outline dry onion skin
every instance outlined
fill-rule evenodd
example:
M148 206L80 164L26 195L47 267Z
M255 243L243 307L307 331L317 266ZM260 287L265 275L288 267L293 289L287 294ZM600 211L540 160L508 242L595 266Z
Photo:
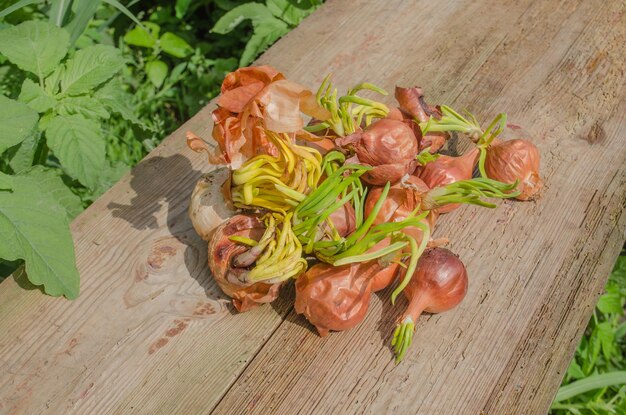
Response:
M245 272L245 268L233 268L232 263L235 257L248 251L247 247L232 241L230 237L248 238L252 240L260 240L265 231L265 227L259 217L250 215L235 215L216 229L209 243L208 250L208 261L212 276L224 293L231 298L234 306L240 312L247 311L261 304L271 302L278 297L282 282L268 284L263 282L249 283L241 283L235 275L239 272Z

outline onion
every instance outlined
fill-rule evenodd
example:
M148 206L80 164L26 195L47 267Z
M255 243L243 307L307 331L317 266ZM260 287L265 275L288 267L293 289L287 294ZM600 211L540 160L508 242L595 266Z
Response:
M360 163L374 168L362 176L362 180L373 185L383 185L387 182L395 183L405 175L413 171L416 164L415 159L418 149L417 141L412 129L401 121L385 118L373 123L362 132L358 132L346 137L336 139L335 143L340 147L348 148L354 151Z
M202 239L208 241L211 237L216 227L225 220L236 213L230 202L229 192L230 190L230 171L226 168L219 168L202 176L196 184L191 197L188 211L193 227Z
M440 119L442 115L441 111L438 107L429 105L425 102L423 92L420 87L403 88L396 86L395 92L395 96L400 106L401 110L408 114L419 123L423 123L428 121L432 117L436 119ZM418 139L420 152L428 147L431 153L436 153L445 143L449 135L444 132L430 132L422 136L420 129L418 127L419 134Z
M402 359L411 342L416 321L423 312L440 313L451 309L458 305L466 295L468 282L467 272L461 260L450 251L444 248L432 248L425 251L419 260L414 274L403 292L406 296L409 302L407 309L400 318L393 337L392 346L395 346L396 363Z
M539 192L543 186L543 182L539 174L540 158L540 154L537 148L531 141L523 139L515 139L504 141L495 140L487 149L484 164L485 171L488 177L492 179L507 183L512 183L519 181L517 189L521 194L515 198L521 200L532 200L539 196Z
M263 303L269 303L277 298L282 282L271 284L261 282L251 283L243 283L237 278L237 274L245 272L246 268L235 268L232 263L237 259L243 262L241 255L250 250L246 247L233 241L229 237L242 237L257 240L261 239L265 231L265 227L259 217L251 215L235 215L216 229L209 243L208 250L208 263L214 279L225 294L232 298L233 304L238 311L243 312L255 307ZM249 265L249 262L238 264L240 265Z
M416 174L428 187L433 188L442 186L463 180L467 180L472 178L474 167L478 160L479 152L479 148L474 148L461 156L455 157L441 155L435 160L417 168ZM439 209L439 213L444 213L449 212L459 207L459 204L450 204Z
M296 280L295 312L302 314L315 326L322 337L327 335L330 330L337 331L346 330L355 326L363 320L368 309L371 292L371 274L364 271L362 264L355 263L338 267L323 263L319 263L310 268L306 273Z

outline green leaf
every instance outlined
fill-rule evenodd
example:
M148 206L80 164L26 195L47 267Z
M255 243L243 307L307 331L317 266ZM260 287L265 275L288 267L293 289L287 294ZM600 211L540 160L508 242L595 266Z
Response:
M134 14L128 10L125 6L118 1L116 0L102 0L106 3L116 8L128 17L139 26L142 26L142 23L136 18Z
M119 79L115 78L97 90L94 96L97 99L111 111L120 114L125 119L137 125L144 126L143 122L135 115L134 111L130 108L129 103L132 102L132 97L129 93L125 92Z
M41 2L43 2L43 0L21 0L0 11L0 18L4 17L10 14L19 9L29 5Z
M609 386L626 384L626 371L615 371L591 376L571 383L560 388L555 398L554 402L558 402L566 400L583 393Z
M253 34L247 43L240 59L240 66L246 66L252 62L258 55L267 49L274 42L289 31L287 24L275 18L271 18L273 19L264 21L262 25L256 26Z
M577 379L583 378L586 376L582 369L578 364L575 359L573 359L567 371L567 375L572 378Z
M76 268L72 236L69 230L66 209L54 198L54 193L41 184L39 178L26 173L11 177L14 185L12 192L0 192L0 238L3 242L0 246L0 257L11 261L21 259L25 261L26 272L31 283L35 285L43 285L45 292L54 296L64 295L69 299L77 298L79 290L79 276Z
M98 119L108 119L110 116L103 104L97 99L87 96L80 96L76 97L66 97L62 99L57 107L57 112L62 115L73 115L78 114L84 116L85 118Z
M189 55L193 50L193 49L185 40L174 34L170 32L165 32L160 38L160 46L162 50L172 56L179 58L183 58Z
M617 293L606 293L600 297L598 302L597 307L602 313L607 314L622 314L623 312L622 301L621 296Z
M49 16L49 22L57 26L58 27L62 27L68 14L72 0L53 0L50 7Z
M96 45L77 51L73 58L68 61L64 72L61 78L61 89L64 94L71 95L86 93L90 91L109 79L123 68L125 62L120 50L110 46L102 45Z
M32 132L36 125L38 120L38 116L36 111L30 108L25 104L8 98L0 94L0 154L4 152L7 148L11 147L21 142Z
M9 175L3 174L5 173L0 172L0 190L12 190L13 186L13 177Z
M63 74L64 70L64 66L60 65L47 77L45 78L44 83L44 88L47 94L52 95L56 95L59 88L59 84Z
M230 32L242 22L245 20L250 19L255 27L260 23L267 20L275 19L269 9L264 4L251 2L236 7L226 13L219 19L211 30L212 33L225 34Z
M100 124L96 121L87 119L80 115L73 115L67 116L59 115L51 120L48 124L46 132L48 146L52 149L64 168L70 176L77 179L86 186L92 189L97 185L99 175L105 165L105 142L100 132Z
M154 48L159 35L160 29L160 25L150 22L143 22L144 28L137 26L132 29L125 34L124 39L125 42L130 45L149 48Z
M28 135L26 139L19 144L6 151L10 158L9 165L14 173L19 173L31 167L32 165L37 163L42 155L42 151L46 141L41 139L41 132L35 129Z
M91 20L94 16L101 2L100 0L76 0L72 2L72 10L74 13L74 17L65 27L70 34L70 41L72 46L85 30Z
M192 0L176 0L175 7L175 13L177 18L179 19L183 19L188 10L190 5L191 5Z
M47 193L51 195L59 204L65 208L68 220L71 220L84 210L83 209L80 198L71 191L63 181L61 177L63 172L59 169L53 169L39 165L32 167L20 174L26 175L39 183L41 187L45 188Z
M66 31L47 22L39 21L28 21L0 31L0 52L16 65L22 69L33 73L41 79L53 71L67 53L69 45L69 37Z
M26 104L31 108L40 113L43 113L55 106L56 102L55 98L47 94L43 88L28 78L24 80L18 100Z
M597 325L597 334L599 341L601 345L602 353L606 360L610 360L612 356L616 353L614 333L612 325L608 322L602 322Z
M146 63L146 71L148 78L152 83L155 87L160 88L164 81L167 76L169 69L166 63L160 60L156 60Z
M316 9L316 7L310 4L303 4L304 7L298 7L288 0L267 0L266 3L267 7L275 17L279 18L292 26L298 25L302 20Z

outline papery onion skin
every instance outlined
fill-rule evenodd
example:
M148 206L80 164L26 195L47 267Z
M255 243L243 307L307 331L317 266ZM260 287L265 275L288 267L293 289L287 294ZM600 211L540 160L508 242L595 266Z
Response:
M456 157L441 155L435 160L423 166L419 166L414 173L430 188L440 187L463 180L468 180L472 178L474 168L478 160L479 152L478 148L473 148L462 156ZM438 209L439 213L447 213L461 206L458 204L449 204Z
M326 336L330 330L341 331L349 329L357 325L364 319L369 306L369 302L371 294L371 285L370 276L359 263L350 264L337 267L324 263L318 263L297 279L295 285L296 289L295 310L298 314L302 314L315 326L322 337Z
M432 248L426 250L420 258L415 272L409 283L403 292L409 301L409 306L400 321L408 315L415 321L423 311L431 313L439 313L447 311L457 306L463 299L467 293L468 277L466 269L462 261L453 253L449 250L444 248Z
M415 176L407 176L400 182L391 187L387 196L373 223L375 225L390 222L397 222L406 219L415 209L419 207L422 199L422 195L430 190L430 189L422 180ZM382 192L383 187L374 187L369 190L364 209L364 216L367 217L372 211ZM405 234L411 236L419 243L422 239L423 235L423 231L419 228L412 226L408 226L401 231ZM430 227L431 235L439 215L439 209L430 212L429 215L421 221ZM422 213L419 209L416 214Z
M398 181L406 174L410 174L416 166L415 158L418 148L417 140L412 129L403 122L394 119L384 118L372 124L362 132L358 132L349 136L337 139L335 143L341 147L353 149L360 163L374 167L361 177L363 181L372 185L383 185L388 182L394 183Z
M349 203L345 203L341 208L337 209L330 214L329 217L338 233L340 237L345 237L356 230L356 217L355 212L353 206Z
M219 224L235 214L235 210L230 200L230 171L226 168L219 168L202 176L197 183L192 193L188 211L193 227L202 239L208 241Z
M510 184L519 179L519 183L517 189L522 193L516 199L525 201L537 198L543 186L543 181L539 175L540 161L540 154L538 149L531 141L523 139L514 139L505 141L496 141L487 149L487 153L485 161L485 170L489 178Z
M234 306L240 312L244 312L264 303L269 303L278 297L281 283L269 284L259 282L250 284L236 283L228 279L228 273L232 271L232 259L237 255L245 252L247 248L230 240L229 236L244 236L259 241L266 227L257 216L249 215L235 215L216 229L209 243L208 250L208 261L212 276L224 293L231 298Z
M399 104L402 111L408 114L419 122L424 123L428 121L431 116L437 119L441 118L441 110L436 106L431 106L425 102L423 92L420 87L415 87L405 88L396 86L395 93L395 97ZM418 126L416 135L419 145L419 151L429 148L430 153L435 153L442 148L449 137L447 133L437 132L430 132L425 135L421 135L421 130Z

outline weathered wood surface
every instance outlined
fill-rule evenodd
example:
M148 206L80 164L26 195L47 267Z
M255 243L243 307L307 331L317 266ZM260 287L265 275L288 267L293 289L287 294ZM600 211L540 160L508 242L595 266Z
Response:
M184 125L72 223L81 280L81 298L72 302L43 296L38 290L24 290L11 278L0 285L0 413L30 414L45 413L220 413L325 413L530 414L546 412L625 237L626 165L626 6L625 2L524 0L510 1L333 1L329 2L268 51L259 61L276 66L297 81L314 88L330 70L341 89L365 79L392 90L394 85L423 85L431 100L471 109L483 120L505 110L511 122L525 126L542 152L546 191L538 203L503 202L496 212L467 207L442 218L435 235L451 237L451 247L465 262L471 277L468 295L457 310L420 319L413 346L402 364L395 367L388 344L398 311L390 307L387 292L374 298L366 321L351 331L319 339L292 309L290 289L277 303L237 316L207 273L205 245L195 234L186 215L188 197L196 180L209 169L203 157L186 150L183 138L187 129L209 138L211 104Z

